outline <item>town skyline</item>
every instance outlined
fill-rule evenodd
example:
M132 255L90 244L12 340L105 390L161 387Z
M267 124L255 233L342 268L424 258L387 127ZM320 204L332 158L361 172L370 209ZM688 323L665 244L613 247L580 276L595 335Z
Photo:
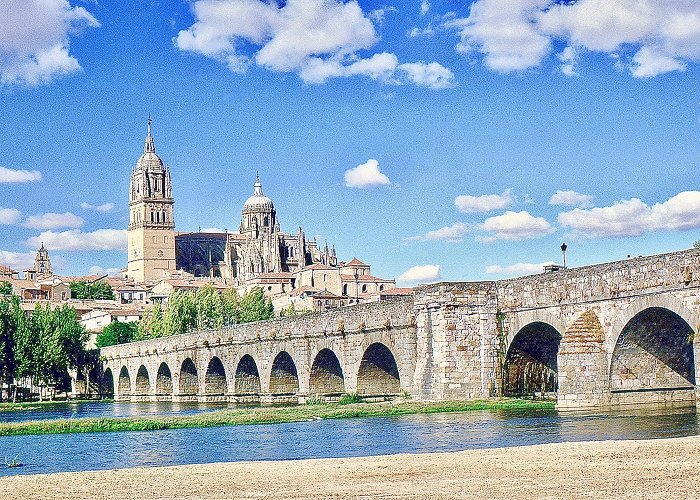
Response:
M700 97L696 88L700 35L679 22L700 12L685 2L669 2L662 12L643 13L628 5L610 5L620 25L599 25L595 45L588 36L596 20L584 24L592 2L582 0L573 5L517 1L493 14L494 1L481 0L456 6L451 2L417 1L393 7L375 2L287 2L280 5L222 0L216 13L209 2L159 2L142 8L86 2L10 3L12 30L0 23L0 91L0 194L0 262L21 270L30 266L42 241L47 246L56 272L77 275L125 268L129 176L141 153L150 113L158 155L172 168L176 231L237 230L243 203L252 192L256 170L278 210L283 230L304 226L309 236L335 243L339 259L371 262L378 275L399 278L399 286L439 280L493 279L541 271L544 262L561 262L560 244L566 240L568 265L577 266L689 248L700 236L700 193L695 182L700 149ZM315 47L306 37L313 27L325 36L327 44ZM521 40L509 39L508 26L522 26Z

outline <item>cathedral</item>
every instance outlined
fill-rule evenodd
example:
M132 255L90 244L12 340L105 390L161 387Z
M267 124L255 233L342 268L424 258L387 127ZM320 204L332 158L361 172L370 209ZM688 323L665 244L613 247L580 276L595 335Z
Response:
M126 277L142 282L153 282L172 277L206 277L219 280L236 287L262 286L269 295L288 293L301 286L328 292L331 288L340 296L356 295L393 288L395 282L370 276L369 266L355 259L347 263L338 261L334 247L320 246L315 239L307 239L300 226L295 233L282 232L273 200L264 194L262 182L257 174L251 195L243 205L240 225L237 232L176 232L173 214L174 203L170 170L157 154L149 117L144 150L131 174L129 202L130 214L128 230L128 262Z

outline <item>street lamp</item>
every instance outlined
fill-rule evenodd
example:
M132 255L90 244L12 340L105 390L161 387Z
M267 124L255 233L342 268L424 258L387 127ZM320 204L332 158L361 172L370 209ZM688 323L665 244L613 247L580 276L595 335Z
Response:
M567 247L566 243L562 243L560 248L561 248L563 256L563 268L566 269L566 253Z
M356 287L355 286L356 296L356 304L359 303L359 290L358 279L359 273L357 268L355 267L353 271L354 278Z

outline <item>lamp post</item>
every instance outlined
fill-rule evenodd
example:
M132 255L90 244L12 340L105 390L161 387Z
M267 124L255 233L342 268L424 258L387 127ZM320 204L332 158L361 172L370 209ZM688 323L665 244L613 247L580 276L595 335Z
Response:
M357 268L354 268L353 272L356 288L355 287L356 295L356 304L360 303L359 302L359 289L358 278L359 274Z
M563 256L563 268L566 269L566 253L567 247L566 243L562 243L561 248Z

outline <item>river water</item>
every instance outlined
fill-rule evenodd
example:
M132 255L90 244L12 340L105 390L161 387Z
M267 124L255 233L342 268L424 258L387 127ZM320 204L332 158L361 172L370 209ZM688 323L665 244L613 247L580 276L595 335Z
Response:
M56 472L251 460L281 460L313 458L366 456L384 454L434 452L577 441L617 439L645 439L696 435L700 433L700 423L694 408L680 410L630 411L615 413L559 413L553 410L483 411L440 414L329 420L291 423L157 431L0 437L0 459L17 457L25 466L18 468L0 467L0 476ZM50 418L69 416L122 416L183 414L217 409L209 405L191 405L164 403L90 403L69 408L44 409L0 414L0 420Z

